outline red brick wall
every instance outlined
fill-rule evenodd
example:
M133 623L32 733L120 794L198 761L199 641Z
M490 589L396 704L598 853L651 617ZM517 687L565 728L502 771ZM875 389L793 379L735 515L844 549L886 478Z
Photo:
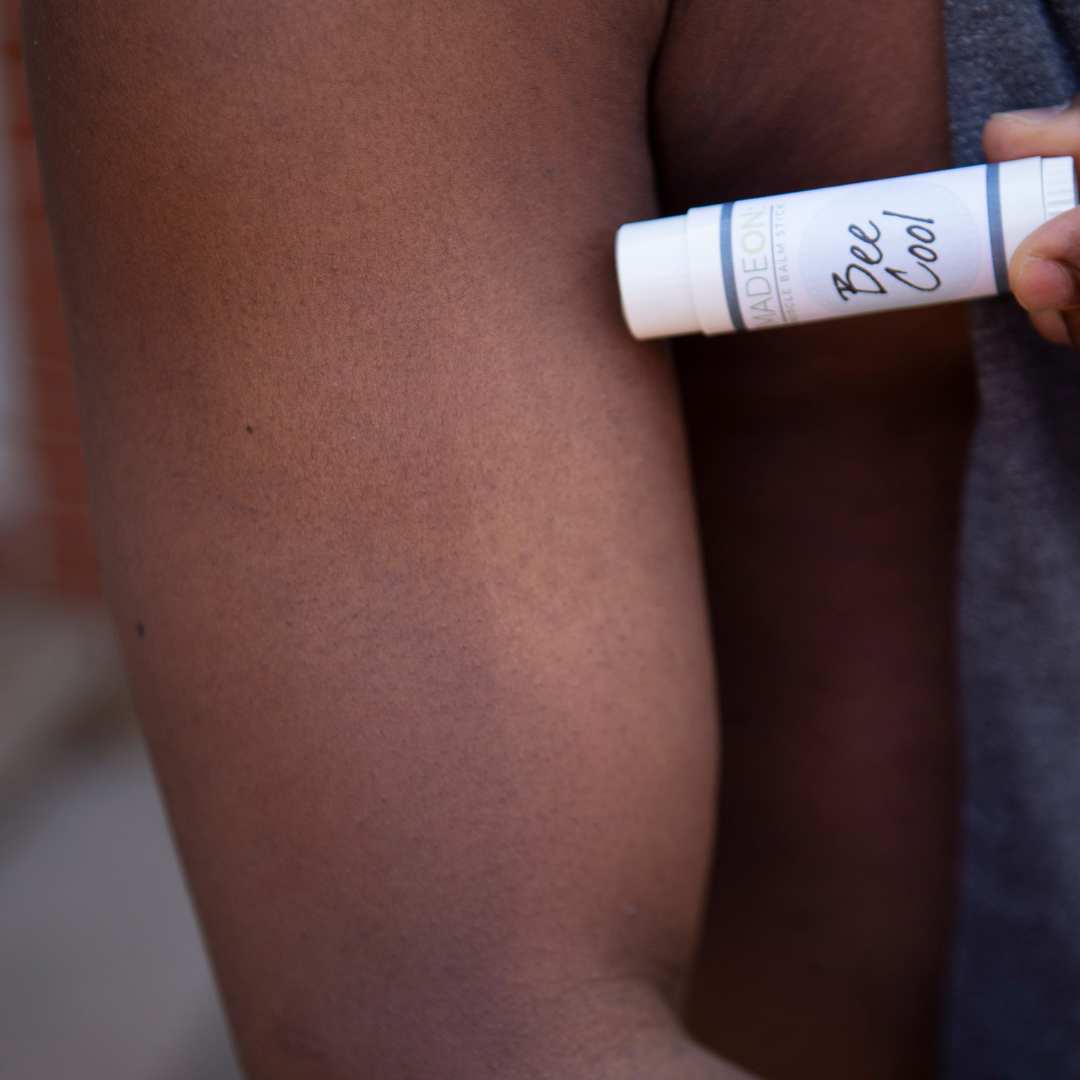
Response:
M85 476L79 444L73 376L39 184L25 84L16 0L4 0L3 50L5 153L13 164L14 200L3 212L15 215L16 258L19 264L16 279L20 286L19 301L27 315L26 354L15 361L26 366L27 407L28 423L22 437L28 442L39 493L34 511L0 538L0 577L15 585L40 589L71 599L93 598L97 593L97 578L87 508Z

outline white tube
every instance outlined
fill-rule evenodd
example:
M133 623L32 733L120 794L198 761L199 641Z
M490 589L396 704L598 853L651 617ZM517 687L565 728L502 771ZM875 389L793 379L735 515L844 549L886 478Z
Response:
M1045 221L1077 205L1076 176L1071 157L1038 157L695 208L682 215L623 225L616 234L615 255L624 316L633 336L643 339L694 333L719 334L984 297L1007 291L1007 263L1022 240Z

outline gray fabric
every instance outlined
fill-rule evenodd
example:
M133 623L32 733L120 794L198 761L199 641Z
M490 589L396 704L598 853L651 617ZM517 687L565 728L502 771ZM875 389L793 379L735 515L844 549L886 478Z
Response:
M961 621L962 687L965 707L967 785L961 891L942 1051L942 1075L953 1080L1061 1080L1080 1077L1080 355L1038 340L1014 302L1006 298L971 305L982 410L969 473L962 558ZM945 0L951 108L957 165L981 161L979 137L984 119L994 111L1055 104L1080 89L1080 0Z

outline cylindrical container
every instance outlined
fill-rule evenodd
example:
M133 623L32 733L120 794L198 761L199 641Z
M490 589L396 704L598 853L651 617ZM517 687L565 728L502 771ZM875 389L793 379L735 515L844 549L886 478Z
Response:
M624 316L632 334L640 340L691 333L720 334L983 297L1008 291L1007 263L1022 240L1045 221L1077 205L1074 163L1070 157L1037 157L694 208L681 215L623 225L616 234L616 263Z

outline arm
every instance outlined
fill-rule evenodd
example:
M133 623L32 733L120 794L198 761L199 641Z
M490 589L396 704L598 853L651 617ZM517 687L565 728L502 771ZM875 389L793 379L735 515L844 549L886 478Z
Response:
M691 501L671 371L662 350L632 344L619 324L608 245L618 222L655 213L644 129L645 75L663 12L644 3L614 14L596 6L291 4L251 0L175 5L30 0L26 6L27 51L47 193L76 355L104 573L145 727L245 1064L254 1077L718 1077L728 1072L685 1040L675 1018L683 971L694 943L708 856L716 755L716 716Z

